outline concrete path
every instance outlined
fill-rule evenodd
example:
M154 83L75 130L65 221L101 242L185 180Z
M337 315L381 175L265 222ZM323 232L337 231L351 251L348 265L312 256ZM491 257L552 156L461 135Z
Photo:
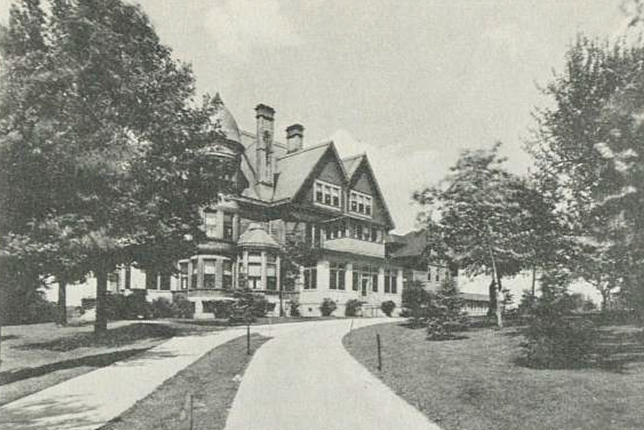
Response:
M145 397L166 380L216 347L244 334L245 330L235 329L195 336L177 337L132 358L82 375L0 407L0 429L5 430L41 429L54 430L91 430L97 428L126 411L137 401Z
M342 338L349 330L351 321L341 320L281 325L260 329L261 333L275 337L257 351L245 374L227 420L226 430L348 430L389 430L394 429L417 430L439 430L438 426L432 423L421 413L399 397L350 356L342 344ZM379 319L355 320L354 328L384 322Z

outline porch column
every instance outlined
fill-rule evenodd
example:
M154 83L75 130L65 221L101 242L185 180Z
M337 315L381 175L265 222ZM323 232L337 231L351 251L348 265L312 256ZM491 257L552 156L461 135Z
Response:
M267 255L266 251L261 251L261 289L266 291L267 287Z

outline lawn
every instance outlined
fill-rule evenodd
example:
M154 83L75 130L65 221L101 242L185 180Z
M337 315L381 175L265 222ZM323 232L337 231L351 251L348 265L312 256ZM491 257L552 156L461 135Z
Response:
M58 327L53 323L4 327L2 333L2 362L0 366L0 405L7 403L79 375L127 358L153 347L174 336L221 329L213 327L199 327L175 322L149 323L120 321L110 324L108 332L100 337L94 337L92 326Z
M425 340L425 330L408 328L396 323L356 329L344 338L344 344L348 351L401 396L446 430L549 430L553 429L570 430L641 430L644 426L644 343L641 333L630 327L607 327L602 329L595 364L587 368L571 370L536 370L520 366L522 336L515 327L498 331L491 329L476 329L465 333L467 338L453 341L432 342ZM383 368L381 372L377 371L376 333L380 334L383 347L382 354Z
M149 395L120 416L101 428L101 430L160 430L201 429L216 430L224 428L228 412L238 388L242 376L252 356L246 354L246 337L240 337L216 348L194 363L165 382ZM253 352L270 338L254 334L251 339ZM193 427L190 427L190 417L191 403Z

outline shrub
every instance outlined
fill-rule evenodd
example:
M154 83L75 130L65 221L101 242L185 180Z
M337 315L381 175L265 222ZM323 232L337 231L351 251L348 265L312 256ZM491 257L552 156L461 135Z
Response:
M168 299L162 297L153 300L150 307L153 318L170 318L176 316L172 304Z
M414 281L403 288L402 299L403 306L406 310L405 315L408 315L410 324L413 326L419 327L425 325L429 316L429 309L431 302L431 294L427 291L425 289L422 283L418 281Z
M226 301L215 301L213 307L213 311L215 318L229 319L232 314L234 310L235 304L234 302Z
M289 314L292 317L301 317L301 314L299 310L299 303L298 301L294 299L289 302L290 303Z
M356 299L350 299L346 302L345 307L345 316L350 317L354 317L358 315L358 311L360 310L362 306L362 302L360 300Z
M321 315L326 317L331 315L336 309L337 308L337 304L333 300L329 298L324 298L320 307Z
M427 329L428 339L433 340L445 340L454 338L454 333L465 329L467 325L465 314L462 310L464 302L456 286L455 281L451 278L444 280L439 291L433 295L433 300L431 300L429 310L429 316L427 320Z
M381 303L381 307L380 305L382 311L386 316L391 317L394 309L395 309L396 305L394 301L389 300Z
M249 310L252 317L257 318L265 317L271 305L263 295L248 290L236 291L234 296L237 300L236 310L233 310L233 313L239 313L239 310Z
M586 318L572 316L571 301L566 293L556 296L544 294L539 298L534 313L525 332L526 341L521 345L524 349L526 364L531 367L542 368L562 368L579 367L586 363L591 354L596 336L596 331L592 322Z
M188 300L185 296L181 295L177 295L173 297L173 317L178 318L182 318L189 319L194 317L195 309L195 303Z

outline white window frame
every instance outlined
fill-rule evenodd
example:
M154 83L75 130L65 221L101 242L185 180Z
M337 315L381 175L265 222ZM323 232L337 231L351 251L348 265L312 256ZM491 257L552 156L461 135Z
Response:
M373 199L371 195L357 191L351 190L349 194L349 211L356 214L367 217L371 218L373 215ZM357 203L356 204L356 210L353 209L353 202ZM369 209L367 212L367 207ZM362 207L362 210L359 209Z
M342 205L342 187L320 180L316 180L314 186L314 193L313 200L315 204L330 208L341 209ZM322 194L322 201L318 201L317 198L319 192L323 193ZM334 204L334 198L337 198L337 205Z

